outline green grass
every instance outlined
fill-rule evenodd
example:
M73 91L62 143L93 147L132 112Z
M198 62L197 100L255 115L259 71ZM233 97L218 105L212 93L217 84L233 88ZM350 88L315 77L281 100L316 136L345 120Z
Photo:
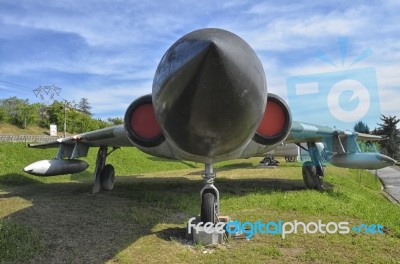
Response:
M42 249L41 238L39 232L30 226L20 224L12 223L14 222L0 220L0 262L16 261L21 262L26 261L30 258L40 253Z
M203 263L261 263L270 262L281 263L294 262L301 263L316 262L323 263L362 262L395 263L400 261L400 207L387 200L380 192L381 184L372 174L362 171L345 169L327 166L324 180L327 189L323 191L305 190L301 177L301 164L281 162L277 169L256 169L259 158L220 163L216 165L217 177L216 183L221 195L221 213L241 221L292 221L296 220L306 222L321 220L325 223L333 221L348 221L352 225L378 223L385 226L385 235L350 234L346 235L315 235L293 234L284 239L276 235L255 235L250 241L231 239L228 244L213 248L189 244L185 239L186 220L200 212L199 191L203 185L200 176L203 168L202 164L162 160L148 156L133 148L124 148L113 153L107 160L115 166L118 177L113 191L91 195L90 190L96 154L96 149L91 150L86 160L91 164L88 171L80 174L43 178L28 175L20 171L24 166L37 160L53 158L57 150L42 150L28 149L22 144L0 144L0 209L1 225L8 225L8 231L1 234L0 249L0 260L19 262L28 258L33 262L62 262L159 263L182 263L186 262ZM29 242L22 246L21 238ZM6 245L20 245L13 247Z
M88 162L90 166L86 171L72 175L67 175L51 177L39 177L26 174L22 170L25 166L39 160L48 159L54 159L57 153L57 149L37 149L27 148L24 143L0 143L0 166L1 170L0 179L0 185L22 185L36 183L55 183L75 181L80 182L91 182L97 154L97 148L90 148L88 156L82 159ZM161 159L145 154L137 149L133 148L122 148L117 150L107 158L107 162L114 165L116 172L119 176L132 175L138 175L144 173L163 171L176 170L192 168L199 168L203 165L191 162L187 162Z

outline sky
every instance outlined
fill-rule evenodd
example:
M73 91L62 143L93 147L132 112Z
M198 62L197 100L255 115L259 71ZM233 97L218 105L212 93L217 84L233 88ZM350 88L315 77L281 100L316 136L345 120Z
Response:
M61 93L54 98L59 100L78 101L82 98L88 98L95 118L122 117L129 104L141 95L151 93L154 74L160 60L168 48L178 39L191 31L203 28L220 28L231 31L241 37L255 50L266 72L268 92L276 93L286 100L291 108L294 119L312 123L349 129L359 120L366 122L371 128L375 128L381 114L400 116L399 92L400 88L400 29L399 24L400 2L395 0L383 1L225 1L126 1L78 0L58 1L0 0L0 99L15 96L34 102L42 102L40 97L36 97L33 90L41 86L52 86L61 88Z

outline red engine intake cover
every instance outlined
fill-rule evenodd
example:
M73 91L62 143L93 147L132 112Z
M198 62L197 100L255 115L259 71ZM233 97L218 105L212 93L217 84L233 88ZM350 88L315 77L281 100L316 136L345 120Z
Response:
M127 132L129 138L135 143L141 146L146 147L152 147L160 145L165 139L160 126L157 121L155 115L152 103L152 99L151 95L146 95L135 100L128 108L125 114L124 120L125 128Z
M274 94L269 94L268 97L266 109L264 115L260 124L253 138L257 143L264 145L272 145L284 140L290 131L291 125L291 114L289 108L285 102L278 96Z
M264 116L263 117L262 121L257 130L257 134L258 133L262 135L272 137L277 135L282 132L285 128L287 121L287 116L282 108L277 102L273 101L268 101L267 104Z
M144 104L137 107L131 116L130 122L130 126L135 134L142 138L147 139L151 139L157 137L161 132L161 127L157 122L155 117L154 110L152 104Z

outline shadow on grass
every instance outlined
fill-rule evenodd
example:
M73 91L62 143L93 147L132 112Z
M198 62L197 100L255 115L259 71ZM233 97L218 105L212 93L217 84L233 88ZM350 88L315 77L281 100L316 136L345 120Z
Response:
M242 162L238 163L235 163L224 165L219 166L217 162L214 168L215 172L230 171L230 170L241 169L258 169L257 165L256 167L252 162ZM301 170L302 164L303 163L286 162L280 162L278 166L276 167L289 168L287 167L300 168ZM188 175L200 175L204 173L204 169L197 171L189 173Z
M76 181L84 183L92 183L93 179L93 174L87 171L83 171L83 172L75 174L56 176L42 177L29 175L25 173L15 173L0 175L0 185L9 186L20 186L36 184L45 184L46 181L43 182L38 179L41 178L46 178L51 179L55 181Z
M28 176L28 175L16 173L17 174L10 174L0 175L0 183L1 185L10 186L20 186L36 184L41 184L41 182L34 179Z
M239 163L236 163L219 166L218 163L214 168L214 170L216 173L224 171L228 171L236 169L251 169L255 168L253 164L250 162L243 162ZM186 175L203 175L204 173L204 169L200 169L200 170L189 173ZM195 166L194 168L196 168Z
M155 232L154 233L160 238L166 241L176 241L182 244L194 244L190 242L192 241L188 241L187 232L186 228L183 228L178 227L174 228L168 228Z
M165 161L172 162L181 163L191 168L195 168L197 167L192 164L192 163L181 160L167 159L160 158L156 157L148 157L148 159L152 161L161 162Z
M34 256L27 262L36 263L102 263L112 259L120 252L142 237L155 234L161 238L169 241L173 239L185 239L185 228L164 228L160 231L152 231L157 225L162 224L181 225L194 215L198 215L200 211L199 198L199 192L203 185L202 180L194 180L184 177L148 177L134 176L118 177L113 191L90 194L92 182L77 182L38 184L35 180L27 179L22 175L4 175L0 178L19 177L24 184L17 187L13 180L6 194L0 194L0 201L19 197L27 200L33 205L19 209L17 203L13 213L4 217L13 222L28 225L38 230L42 237L43 251L38 256ZM257 192L288 191L301 191L305 188L302 180L271 179L217 179L216 184L221 194L221 199L228 196L241 196ZM92 175L80 175L78 181L82 177L87 177ZM231 169L232 165L224 168Z
M71 180L83 182L92 182L94 179L93 173L90 172L85 170L85 171L78 173L69 175L71 176Z

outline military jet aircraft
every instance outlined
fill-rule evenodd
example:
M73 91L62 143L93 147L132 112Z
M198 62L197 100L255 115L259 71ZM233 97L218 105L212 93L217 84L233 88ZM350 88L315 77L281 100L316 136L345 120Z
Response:
M321 155L316 146L316 142L324 142L329 151L325 158L334 165L352 168L374 169L392 165L395 161L387 156L377 153L361 153L355 138L369 138L373 136L337 130L327 127L292 121L291 113L287 104L277 95L267 92L265 72L259 59L251 47L242 39L233 33L219 29L200 29L183 36L170 47L160 61L153 80L152 93L134 100L127 109L124 118L124 124L81 134L49 143L30 145L35 148L58 148L57 159L39 161L25 167L24 171L33 175L46 176L75 173L85 170L89 165L78 158L86 156L90 147L99 147L94 175L93 193L113 188L115 172L113 166L106 163L107 156L118 147L134 146L148 154L164 158L199 162L205 164L204 186L200 192L201 200L201 221L206 222L215 222L219 209L219 193L214 184L215 175L212 164L220 161L257 156L261 157L284 142L300 143L306 141L311 160L304 163L302 171L306 187L318 189L323 187L321 177L325 175Z

